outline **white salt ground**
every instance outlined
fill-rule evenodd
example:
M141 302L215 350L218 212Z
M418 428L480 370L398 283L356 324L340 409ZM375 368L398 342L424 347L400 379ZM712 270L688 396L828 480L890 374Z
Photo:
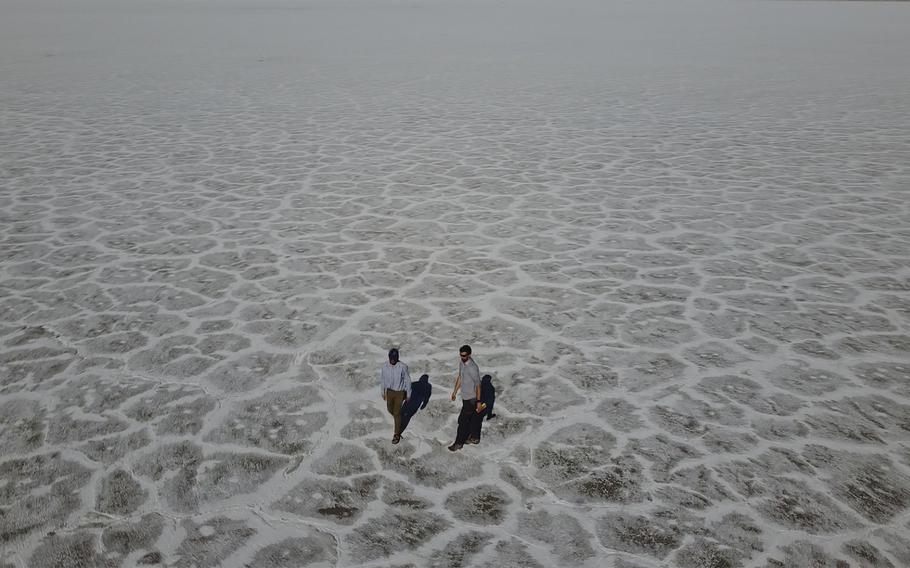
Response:
M890 2L538 1L266 0L0 1L0 567L171 566L480 566L699 567L910 566L910 75L910 9ZM486 423L481 444L450 453L458 405L448 400L460 344L471 343L482 372L494 375L497 420ZM393 344L416 377L429 373L433 396L393 447L391 420L377 394L377 369Z

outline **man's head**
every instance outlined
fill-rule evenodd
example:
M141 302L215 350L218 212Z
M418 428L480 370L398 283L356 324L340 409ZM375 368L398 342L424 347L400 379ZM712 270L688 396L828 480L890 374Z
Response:
M397 348L393 348L389 350L388 355L389 362L394 365L394 364L398 362L399 358L399 352Z
M464 345L460 347L459 352L462 361L465 361L471 358L470 357L472 352L470 345Z

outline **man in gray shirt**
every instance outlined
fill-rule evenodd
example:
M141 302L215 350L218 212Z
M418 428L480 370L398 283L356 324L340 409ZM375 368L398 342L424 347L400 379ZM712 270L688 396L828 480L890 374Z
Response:
M411 381L407 365L399 360L399 351L393 347L388 354L388 362L383 364L380 371L380 379L381 397L386 402L388 411L394 418L394 435L391 443L396 444L400 442L402 430L401 409L403 405L411 396Z
M481 378L478 366L471 356L472 351L470 345L464 345L459 349L460 361L451 400L454 401L459 390L461 390L462 408L458 418L458 427L455 442L447 448L451 451L456 451L461 449L465 443L475 444L479 442L479 425L481 420L480 395Z

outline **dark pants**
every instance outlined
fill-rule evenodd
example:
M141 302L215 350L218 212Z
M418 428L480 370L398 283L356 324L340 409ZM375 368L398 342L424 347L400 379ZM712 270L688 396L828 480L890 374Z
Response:
M455 442L457 444L464 444L468 438L474 438L479 439L482 420L481 415L476 412L477 399L471 399L469 400L463 400L463 406L458 418L458 427Z
M393 416L394 422L394 433L399 436L402 432L401 408L406 396L406 390L398 391L387 389L386 392L387 411Z

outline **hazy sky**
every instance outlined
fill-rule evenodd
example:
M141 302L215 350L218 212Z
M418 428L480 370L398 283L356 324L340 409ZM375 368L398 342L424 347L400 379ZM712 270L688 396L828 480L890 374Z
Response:
M713 84L726 88L769 88L777 81L804 82L811 88L866 88L899 89L910 84L910 10L901 3L740 1L594 1L290 0L91 0L75 2L58 0L0 0L0 92L9 95L26 88L78 91L99 80L115 90L151 80L157 85L219 84L324 80L357 81L365 89L396 81L436 79L454 89L532 88L536 86L615 86L618 82L685 81L704 89Z

